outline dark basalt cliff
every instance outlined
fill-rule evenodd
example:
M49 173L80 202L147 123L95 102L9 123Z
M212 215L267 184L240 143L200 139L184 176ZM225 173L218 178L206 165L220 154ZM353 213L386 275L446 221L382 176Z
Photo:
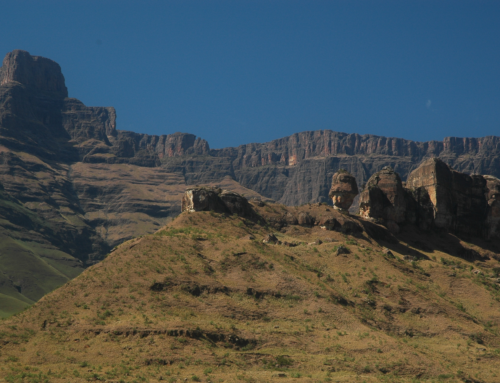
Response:
M81 271L84 266L97 262L113 247L127 239L154 231L180 212L180 198L186 187L205 184L224 187L249 195L266 197L288 205L298 205L310 202L328 202L332 176L340 167L354 175L358 185L364 185L372 175L386 166L391 166L403 180L427 158L438 157L458 171L469 174L478 173L500 177L500 137L468 138L447 138L443 141L417 142L396 138L340 133L327 130L303 132L266 143L241 145L235 148L211 149L206 141L187 133L176 133L157 136L117 130L116 110L111 107L87 107L77 99L69 98L60 66L51 60L17 50L7 54L0 69L0 180L3 186L2 195L4 206L15 206L18 215L8 214L8 208L0 210L0 233L13 244L4 254L14 257L16 251L23 249L33 262L43 262L54 281L52 287ZM17 268L8 271L2 270L7 279L0 283L0 294L21 293L36 285L32 276L20 276ZM56 252L60 256L56 259L45 256ZM35 217L43 223L33 226ZM38 298L40 294L31 295L30 301Z

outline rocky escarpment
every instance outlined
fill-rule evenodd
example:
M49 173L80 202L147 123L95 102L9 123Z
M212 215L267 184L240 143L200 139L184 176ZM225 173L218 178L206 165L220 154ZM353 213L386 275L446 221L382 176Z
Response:
M419 143L402 139L342 133L327 130L299 133L266 143L245 144L235 148L211 149L207 141L187 133L151 135L118 130L116 110L111 107L88 107L75 98L69 98L60 66L52 60L17 50L7 54L0 69L0 177L7 207L22 209L22 215L8 214L3 208L0 224L3 234L16 243L3 252L13 259L29 241L28 260L43 259L60 273L49 286L54 286L77 271L102 259L109 250L124 240L156 230L181 212L180 198L186 188L198 185L224 186L255 197L273 199L287 205L299 205L311 202L331 202L329 195L332 177L340 168L346 169L361 186L386 166L391 166L404 180L421 161L436 156L462 173L491 174L493 178L485 184L491 191L488 201L489 231L496 232L498 225L498 194L494 178L500 176L500 140L497 136L474 139L447 138L442 142ZM421 187L418 219L421 226L428 221L423 201L430 196ZM310 215L280 217L279 222L298 221L308 226L313 221ZM13 281L23 279L12 271L6 271L12 292ZM43 225L33 226L28 219L17 219L26 215L38 218ZM55 249L61 252L56 260L44 256ZM24 291L41 284L29 282L19 287ZM41 295L30 294L29 302ZM324 226L336 226L325 221Z
M265 202L259 199L253 198L249 201L243 196L232 191L209 187L188 188L182 196L181 209L183 213L207 212L220 213L227 217L229 215L242 217L257 223L279 230L284 231L288 228L296 226L309 227L319 227L324 230L340 232L344 234L358 234L365 230L372 233L378 229L369 222L364 222L357 217L350 215L343 208L333 209L323 204L310 204L306 207L293 207L285 209L283 205L277 210L276 205L269 201ZM278 241L275 236L271 234L263 242L268 243L278 243L287 246L297 246L289 243ZM341 174L348 176L345 172Z
M15 83L22 84L24 87L63 98L67 97L68 93L65 84L65 80L62 74L60 66L52 60L37 56L31 56L28 52L20 50L16 50L7 54L4 59L2 67L0 69L0 86L4 86L10 83Z
M433 206L432 218L435 225L449 230L477 235L485 235L489 232L487 218L490 213L489 209L487 191L487 182L484 176L476 174L469 175L455 171L438 158L432 158L424 162L408 176L407 188L418 193L418 199L422 191L426 193Z
M236 180L243 185L288 205L296 205L308 202L327 202L331 178L340 167L354 175L359 185L365 184L371 175L379 171L385 166L390 166L405 180L407 176L424 158L439 157L459 171L470 173L490 174L500 177L500 137L468 138L446 138L442 141L417 142L396 138L389 138L371 135L349 134L324 130L298 133L288 137L266 143L243 145L237 148L229 148L210 151L213 156L230 158Z
M442 141L417 142L396 138L342 133L325 130L299 133L263 144L246 144L235 148L211 149L206 141L189 134L178 133L158 136L116 130L116 111L110 107L87 107L76 99L68 99L59 65L50 60L36 57L22 51L14 51L6 56L0 78L11 102L4 104L4 112L2 141L9 148L26 150L46 157L93 163L124 163L149 167L163 167L169 171L184 176L186 184L216 182L228 175L244 186L268 197L289 205L296 205L308 202L328 202L331 176L340 168L344 168L355 177L359 185L365 184L372 175L386 166L392 167L403 180L425 158L438 157L457 170L466 173L489 174L500 177L500 139L496 137L470 138L447 138ZM30 96L36 91L44 93L44 103ZM35 80L36 76L42 76L42 80Z
M498 227L499 215L498 203L500 186L500 180L495 177L478 175L468 175L454 170L443 161L438 158L432 158L423 162L418 168L411 172L404 186L399 175L390 168L385 168L371 177L360 197L360 216L380 220L392 231L397 233L401 224L414 224L425 230L434 227L440 228L451 232L489 238L499 236L500 232Z

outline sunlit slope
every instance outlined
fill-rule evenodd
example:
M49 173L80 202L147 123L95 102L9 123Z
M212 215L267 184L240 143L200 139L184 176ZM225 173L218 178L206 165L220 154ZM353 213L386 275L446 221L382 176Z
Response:
M41 380L82 382L87 381L210 381L214 382L319 381L348 382L354 381L431 382L443 381L498 382L500 369L498 328L500 308L499 289L494 276L498 262L492 258L496 243L464 242L449 234L405 232L398 241L381 227L350 217L341 217L354 223L362 222L365 230L353 236L337 232L291 225L278 232L264 225L264 221L288 213L310 212L341 215L325 205L288 208L281 205L265 204L255 209L264 217L260 224L238 217L206 212L183 214L157 233L129 241L120 246L103 261L42 299L33 307L0 324L0 374L5 381ZM266 244L261 241L270 233L274 233L283 244ZM337 255L340 244L349 249L349 254ZM475 263L455 256L459 250Z

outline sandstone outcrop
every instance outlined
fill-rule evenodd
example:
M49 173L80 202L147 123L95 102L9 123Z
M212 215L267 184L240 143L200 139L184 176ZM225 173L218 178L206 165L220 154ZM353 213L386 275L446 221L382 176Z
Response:
M409 190L422 189L426 191L433 206L433 220L435 226L458 232L467 233L473 235L483 235L487 225L488 205L486 197L486 179L480 175L469 175L455 171L444 162L436 157L425 161L409 175L406 186Z
M315 221L315 217L314 217L307 212L301 212L298 216L298 223L299 225L309 227L314 225Z
M269 234L264 238L262 242L264 243L279 244L280 242L277 237L273 234L271 234L273 233Z
M187 190L182 198L181 211L184 212L212 211L222 213L227 213L227 209L226 207L219 197L220 189L208 188L195 188Z
M386 166L391 166L404 181L412 170L423 160L433 157L439 157L458 171L466 173L489 174L500 178L500 137L466 138L447 137L442 141L417 142L396 138L389 138L371 135L349 134L327 130L302 132L266 143L242 145L236 148L229 148L210 150L210 156L229 159L234 173L234 178L241 184L265 196L290 206L311 202L328 202L332 176L340 168L347 169L356 179L359 186L365 184L372 175Z
M364 191L361 193L359 201L361 217L378 219L382 220L391 231L397 233L399 230L398 224L405 221L406 205L405 194L401 179L397 173L391 167L384 167L382 170L374 174L368 181Z
M344 256L351 253L351 252L348 248L343 245L339 245L335 253L338 257L340 255L344 255Z
M13 82L21 84L27 88L38 91L55 94L61 98L68 97L68 92L65 84L65 80L60 67L57 63L47 58L36 56L31 56L28 52L21 50L14 50L6 55L3 61L3 65L0 69L0 86L4 86Z
M357 185L356 180L350 173L343 169L341 169L333 175L332 180L332 185L330 189L329 196L332 199L334 207L344 210L348 210L351 206L354 200L358 193L358 189Z
M253 210L247 199L239 194L235 192L226 190L222 190L222 191L219 195L219 197L222 201L230 213L233 214L244 217L252 217L255 215Z
M404 188L399 176L392 169L386 168L371 177L360 197L360 215L366 218L380 219L392 232L399 232L399 224L408 223L415 224L423 229L437 227L453 232L476 236L491 237L499 234L499 220L500 180L491 176L469 175L455 171L439 158L432 158L423 162L418 168L411 172Z
M257 217L247 199L236 192L214 188L204 187L188 188L182 197L181 208L182 212L188 212L211 211L221 213L236 215L253 219Z

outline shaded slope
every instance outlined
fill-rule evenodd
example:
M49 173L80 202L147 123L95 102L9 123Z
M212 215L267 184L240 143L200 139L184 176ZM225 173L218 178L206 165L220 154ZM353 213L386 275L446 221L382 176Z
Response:
M0 312L0 316L7 316L19 311L80 273L83 269L82 262L68 254L61 251L50 242L53 235L53 228L32 211L28 209L20 202L9 195L2 187L0 193Z
M494 278L499 262L492 258L499 244L471 239L468 244L446 233L420 234L414 230L403 232L398 240L380 226L338 213L323 205L292 208L274 204L260 204L254 208L271 223L276 224L282 216L333 218L341 223L340 232L289 224L276 234L282 245L261 243L270 231L264 226L236 217L207 212L183 214L159 232L123 243L103 261L42 299L28 310L0 324L0 351L5 363L0 369L10 381L20 381L30 374L56 382L68 379L75 382L94 380L125 381L238 381L271 381L284 374L280 381L354 381L449 381L496 382L500 364L498 355L499 287ZM349 249L349 254L337 255L340 244ZM457 257L458 253L473 255L469 260ZM343 234L349 228L355 235Z

